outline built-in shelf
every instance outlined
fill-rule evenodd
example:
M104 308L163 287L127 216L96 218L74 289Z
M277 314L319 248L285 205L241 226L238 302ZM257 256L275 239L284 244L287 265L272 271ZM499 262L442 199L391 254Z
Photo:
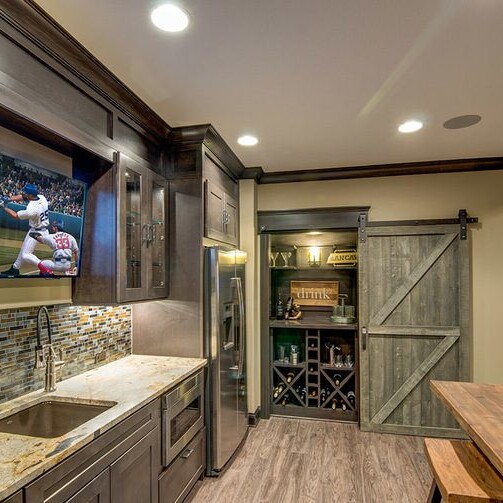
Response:
M299 320L270 320L269 325L272 328L280 328L284 327L293 328L315 328L341 330L357 330L357 324L340 324L332 322L329 315L325 316L311 317L308 316Z

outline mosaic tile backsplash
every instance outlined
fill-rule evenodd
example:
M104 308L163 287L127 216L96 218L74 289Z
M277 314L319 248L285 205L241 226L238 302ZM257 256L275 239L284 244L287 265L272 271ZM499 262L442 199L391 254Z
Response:
M48 306L51 322L53 344L59 356L59 348L63 351L64 366L58 370L58 380L78 374L103 364L131 354L131 306L105 307L60 305ZM0 310L0 403L4 402L44 386L45 369L34 369L35 348L37 341L36 331L38 307ZM43 318L42 343L46 343L45 317ZM96 356L99 352L105 359L96 363Z

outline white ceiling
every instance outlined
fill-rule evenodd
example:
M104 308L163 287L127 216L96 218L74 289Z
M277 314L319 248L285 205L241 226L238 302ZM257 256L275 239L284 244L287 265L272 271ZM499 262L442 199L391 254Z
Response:
M262 166L265 171L292 170L503 155L501 132L503 125L503 0L180 0L193 20L186 33L167 34L151 26L148 12L159 2L148 0L36 0L40 5L173 127L211 122L246 166ZM441 126L446 119L465 114L480 114L483 121L468 129L448 130ZM420 118L426 125L419 133L404 135L397 132L396 127L408 118ZM255 147L240 147L235 141L242 133L254 133L261 142Z

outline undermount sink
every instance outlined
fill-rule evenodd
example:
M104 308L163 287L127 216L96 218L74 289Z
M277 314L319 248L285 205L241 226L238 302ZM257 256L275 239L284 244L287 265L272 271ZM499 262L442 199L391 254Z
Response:
M14 434L46 438L54 438L65 434L99 415L115 405L115 402L86 402L64 401L60 399L52 398L41 402L23 409L0 420L0 432Z

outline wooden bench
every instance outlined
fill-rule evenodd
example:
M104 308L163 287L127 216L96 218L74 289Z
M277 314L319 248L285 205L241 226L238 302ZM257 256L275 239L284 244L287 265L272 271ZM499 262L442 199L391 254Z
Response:
M453 503L503 502L503 478L500 474L485 457L472 441L454 441L442 439L434 439L426 438L425 443L425 450L434 478L428 501L432 503L442 502Z

